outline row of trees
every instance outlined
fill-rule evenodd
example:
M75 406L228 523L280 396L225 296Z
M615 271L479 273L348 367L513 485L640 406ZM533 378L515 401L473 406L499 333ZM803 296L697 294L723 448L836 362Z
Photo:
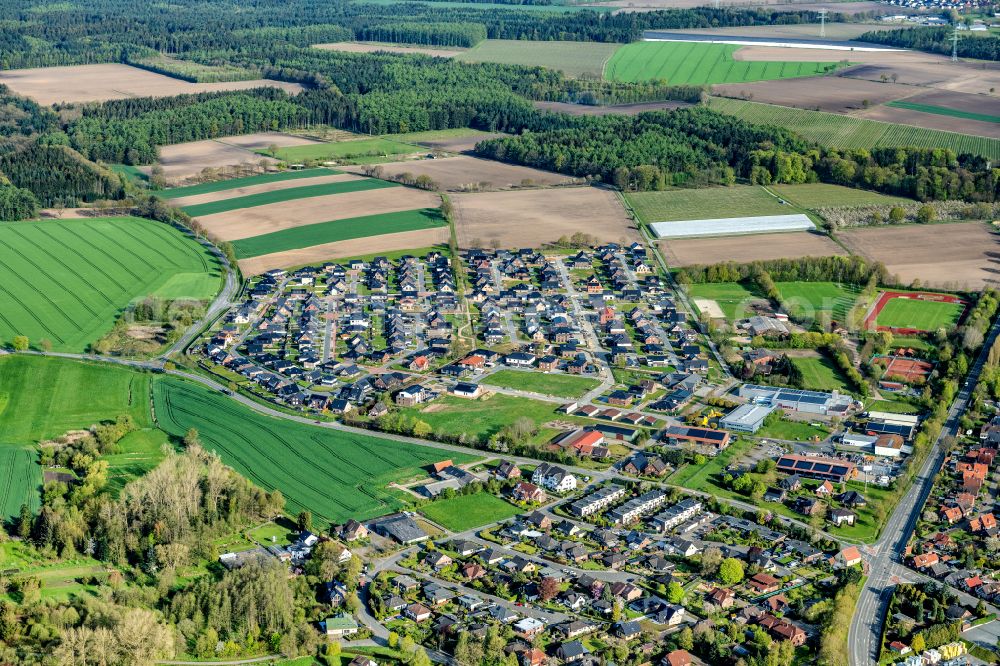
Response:
M939 27L914 27L897 30L879 30L867 32L857 38L862 41L945 54L952 53L952 27L943 26ZM958 40L957 50L960 57L995 61L1000 60L1000 37L993 35L969 35Z

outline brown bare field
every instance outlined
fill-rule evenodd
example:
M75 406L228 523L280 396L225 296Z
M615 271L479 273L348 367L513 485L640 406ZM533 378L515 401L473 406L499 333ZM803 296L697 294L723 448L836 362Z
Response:
M792 232L776 234L764 234L708 238L701 238L660 241L659 246L670 266L677 267L733 261L738 263L785 258L797 258L809 256L830 256L847 254L841 247L824 235L810 232Z
M981 289L987 285L996 285L1000 280L1000 244L997 236L983 223L970 222L923 225L914 225L849 229L838 232L839 239L853 252L871 260L883 262L891 274L897 275L903 283L918 279L925 285L943 288L962 288Z
M460 137L435 139L415 142L419 145L446 152L455 153L460 153L473 151L477 143L488 139L509 136L503 133L496 133L484 132L482 133L472 134Z
M245 275L252 276L274 268L285 268L335 259L377 253L429 247L447 243L449 238L448 226L429 229L381 235L324 244L301 249L269 254L239 261L240 268Z
M916 54L912 52L883 50L877 51L848 51L822 48L767 46L742 46L733 53L734 60L746 61L809 62L838 62L845 60L855 63L869 63L910 62L919 60L920 56L933 57L928 54Z
M834 76L798 78L747 83L719 84L712 87L713 94L799 108L832 112L845 112L862 109L865 99L873 106L912 95L918 90L910 86Z
M888 77L896 75L896 83L934 88L951 91L976 94L989 94L990 88L1000 89L1000 63L962 62L953 63L945 56L914 52L897 54L886 54L886 60L865 60L871 54L852 54L851 59L857 62L866 62L866 65L846 70L842 75L854 78L881 81L882 74Z
M277 140L296 140L300 138L276 133L259 133L235 137L222 137L218 139L195 141L186 143L163 146L159 149L159 164L163 167L164 175L170 184L176 184L198 175L204 168L218 168L243 164L259 164L262 160L268 164L276 164L277 160L259 155L241 145L253 146L259 143ZM139 167L145 173L150 173L150 167ZM307 139L302 139L302 143L312 143ZM285 135L289 139L280 139Z
M387 163L379 165L384 175L391 178L407 172L415 176L426 175L433 179L439 188L448 191L458 191L471 189L476 186L485 190L497 190L520 186L523 181L530 180L533 184L547 186L571 183L574 179L564 175L523 166L513 165L464 155L430 160L421 160ZM346 171L357 173L364 173L365 165L341 167Z
M465 49L448 49L407 46L369 42L341 42L337 43L316 44L312 46L317 49L354 53L369 53L384 52L400 54L420 54L438 57L450 58L459 55Z
M362 177L354 174L331 174L308 178L273 182L254 185L172 199L171 203L176 206L181 207L218 201L255 194L334 182L344 182L362 179Z
M997 116L1000 102L997 94L990 95L986 94L973 94L940 90L928 90L908 98L908 102L938 106L970 112Z
M594 235L599 242L617 242L624 237L631 240L639 239L633 221L628 218L615 192L593 187L574 187L546 190L530 190L452 195L451 199L455 210L457 240L461 247L470 247L476 241L489 245L495 241L504 248L536 247L579 232Z
M92 101L102 101L147 96L162 97L193 93L248 89L266 86L279 87L291 93L297 93L304 89L300 85L263 79L257 80L220 83L192 83L122 64L96 64L11 70L0 72L0 83L7 85L16 93L30 98L43 105Z
M904 27L903 25L876 23L837 23L827 22L825 28L826 36L820 37L820 27L819 23L807 24L740 26L709 28L684 29L675 31L691 34L721 36L765 38L779 38L822 41L837 40L852 40L864 33L874 30L892 30Z
M234 240L261 235L299 226L377 214L436 207L440 205L440 198L437 194L412 188L395 187L306 198L293 201L270 204L199 217L199 223L221 240Z
M261 132L252 134L226 137L219 139L221 142L248 150L266 150L269 146L288 147L314 144L322 142L307 137L280 132Z
M561 102L551 102L537 101L533 103L536 108L549 111L565 113L572 115L601 116L611 114L636 115L647 111L670 110L691 106L689 103L678 101L652 102L609 106L599 106L585 105Z
M996 138L1000 138L1000 123L996 123L952 117L949 116L893 107L879 106L853 115L867 119L915 126L923 128L942 130L964 134ZM1000 108L1000 101L996 101L997 108Z

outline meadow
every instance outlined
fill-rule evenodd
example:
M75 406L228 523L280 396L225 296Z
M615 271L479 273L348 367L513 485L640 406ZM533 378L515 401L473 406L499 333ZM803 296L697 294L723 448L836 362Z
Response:
M569 398L578 398L601 383L597 379L565 374L548 374L537 372L527 372L508 369L502 369L490 375L482 380L484 384L518 390Z
M904 100L897 100L886 103L885 106L916 111L970 120L974 120L993 123L1000 123L1000 115L996 115L979 113L958 109L912 102L908 102Z
M694 284L686 287L690 298L700 300L710 300L716 303L729 321L747 317L751 314L747 306L748 302L762 298L739 283L731 282L729 283L716 283Z
M291 180L315 177L339 173L333 170L324 168L314 168L291 171L277 172L239 178L209 182L188 186L172 188L155 192L157 196L167 199L171 199L225 191L237 188Z
M383 156L385 157L423 152L419 146L392 139L379 137L373 137L326 143L317 143L298 146L281 147L273 154L266 150L257 150L261 154L275 157L287 162L300 162L310 160L320 161L349 159L359 157Z
M217 452L223 461L262 488L281 491L286 501L286 511L293 515L304 509L310 510L318 524L343 521L349 518L366 519L404 508L409 504L405 492L388 489L390 483L423 476L423 467L448 457L458 465L473 461L474 457L362 434L350 433L267 417L204 387L170 377L162 377L154 384L153 393L158 425L172 435L182 436L191 428L197 429L206 448Z
M360 179L283 189L230 198L212 202L183 207L182 210L193 217L199 217L264 205L293 201L308 198L393 187L398 187L396 183L374 179Z
M624 196L641 221L648 224L653 222L734 217L789 214L797 212L789 206L781 204L778 199L759 186L736 185L722 188L688 189L674 189L650 192L629 193Z
M791 359L793 364L803 373L803 388L809 390L850 392L846 379L841 371L827 357L796 357Z
M697 85L747 82L821 75L838 68L838 63L800 62L741 61L733 59L733 55L740 47L732 45L695 42L634 42L619 49L612 55L605 68L605 79L630 82L654 80L663 80L672 85Z
M893 328L914 329L924 331L935 331L940 328L950 329L956 324L964 311L965 306L959 303L955 303L928 301L904 298L892 298L886 302L883 308L876 317L876 325Z
M880 205L911 204L913 200L860 189L851 188L839 185L818 183L782 185L773 185L768 188L793 204L806 208L837 207L846 207L868 205Z
M117 494L129 482L146 474L159 464L164 458L163 446L170 444L167 433L161 430L148 428L131 432L117 443L118 452L102 456L102 460L108 462L108 487Z
M10 520L19 515L22 505L27 504L34 513L40 506L40 492L42 485L42 473L35 451L23 448L3 447L0 451L0 508L0 520Z
M435 500L419 509L422 514L432 521L454 532L461 532L484 525L506 519L518 514L521 510L516 506L485 491L468 495L457 495L451 498Z
M790 314L802 318L816 318L822 313L828 313L835 321L844 322L849 311L857 299L860 290L857 286L830 282L777 282L775 285L782 297L792 307Z
M221 287L221 271L217 258L203 246L166 224L138 218L102 218L94 219L0 223L0 340L8 344L15 335L26 335L34 348L47 339L53 351L82 352L111 328L120 311L133 300L149 296L203 300L211 299Z
M622 45L615 43L552 41L539 41L491 39L481 42L476 46L456 56L456 60L473 63L487 62L513 65L538 66L561 71L571 77L589 76L601 77L606 63Z
M709 104L712 109L754 123L784 127L828 147L846 149L903 146L951 149L957 153L970 153L994 160L1000 160L1000 140L863 119L837 114L797 109L753 102L712 97Z
M238 258L243 259L339 241L445 226L446 222L438 209L421 209L417 210L378 214L288 228L275 232L234 241L233 246Z

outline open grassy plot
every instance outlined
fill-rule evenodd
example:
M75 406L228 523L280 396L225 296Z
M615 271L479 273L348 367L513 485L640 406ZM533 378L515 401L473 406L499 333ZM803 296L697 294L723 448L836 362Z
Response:
M919 414L922 410L918 407L907 402L890 400L875 400L866 406L867 411L872 411L885 412L899 414Z
M628 193L625 198L640 220L645 223L699 219L789 214L797 212L789 206L782 204L762 187L737 185L729 187L698 189L674 189L654 192Z
M407 505L406 494L386 488L390 483L423 475L421 467L448 458L459 464L473 461L474 457L361 434L349 433L266 417L202 386L164 376L156 381L153 392L158 425L172 435L181 436L190 428L196 428L207 448L218 452L224 462L263 488L281 490L286 500L286 511L293 515L303 509L311 510L318 523L341 522L349 518L364 519L391 512Z
M40 492L42 484L42 474L36 451L24 448L0 447L0 518L8 520L18 516L22 505L27 504L34 513L40 505Z
M343 182L337 182L278 190L184 207L184 211L193 217L203 216L265 205L315 197L393 187L398 187L396 183L374 179L362 179Z
M506 519L518 514L522 510L504 500L486 492L467 495L460 495L447 499L440 499L420 508L420 512L424 514L427 518L453 532L459 532Z
M688 287L689 296L696 301L714 301L727 319L731 321L751 315L748 305L751 301L762 298L739 283L732 282L730 283L717 283L693 284Z
M785 127L807 138L832 148L865 148L903 146L912 146L930 148L949 148L958 153L969 153L995 160L1000 159L1000 140L982 137L863 119L837 114L804 110L745 101L712 97L709 104L711 109L755 123Z
M182 187L173 188L155 193L162 198L170 199L224 191L236 188L297 179L309 178L331 174L338 172L325 168L316 168L293 171L277 172L227 180L223 180Z
M331 160L348 159L358 157L402 155L421 152L421 147L389 138L374 137L354 140L349 140L330 143L318 143L306 145L282 147L273 156L288 162L295 162L309 160ZM260 150L259 153L271 156L269 151Z
M597 379L578 376L503 369L490 375L483 380L484 384L568 398L578 398L601 383Z
M803 388L808 390L849 392L847 381L840 370L827 357L796 357L791 359L793 364L803 373Z
M818 183L810 184L784 185L770 185L770 189L791 203L807 208L872 205L887 205L913 203L910 199L886 195L880 193L846 187L838 185Z
M207 301L216 294L221 285L221 271L217 259L203 246L166 224L137 218L102 218L8 223L0 223L0 339L8 344L15 335L26 335L34 347L47 338L55 351L81 352L110 329L121 309L135 299L151 295Z
M64 359L15 355L0 357L0 444L22 446L64 435L69 430L87 428L96 423L129 414L141 428L149 425L149 383L151 375L108 364L89 363Z
M877 325L893 328L908 329L914 329L924 331L935 331L940 328L950 329L956 324L964 311L965 306L960 303L939 302L905 298L893 298L887 301L875 320Z
M129 482L144 475L158 465L164 459L163 446L169 444L168 436L164 431L156 429L142 429L130 433L117 443L119 451L102 457L108 464L108 485L116 494Z
M530 66L540 66L564 72L566 75L576 77L586 75L598 77L602 75L606 62L622 45L614 43L552 41L502 40L498 39L481 41L477 46L458 55L457 60L476 63L483 62Z
M951 117L993 123L1000 123L1000 115L986 114L933 105L910 102L903 100L887 102L886 106Z
M632 82L655 80L664 80L673 85L734 83L820 75L838 68L837 63L742 61L734 60L733 55L740 47L732 45L691 42L636 42L625 46L615 52L605 67L605 78L612 80Z
M373 215L290 228L276 232L235 241L233 245L238 258L242 259L345 240L445 226L446 222L438 209L417 210Z
M682 466L667 478L668 483L693 490L704 490L711 486L714 490L714 484L710 483L712 479L728 467L730 463L737 461L752 448L753 444L751 440L738 439L728 447L702 465L688 464Z
M861 290L857 286L828 282L796 282L778 282L774 284L784 300L791 306L792 314L801 317L816 318L828 314L834 321L843 322Z

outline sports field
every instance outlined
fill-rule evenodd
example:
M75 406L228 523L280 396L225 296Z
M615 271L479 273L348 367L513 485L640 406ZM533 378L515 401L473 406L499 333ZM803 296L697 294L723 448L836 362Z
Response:
M634 210L639 220L647 224L666 221L789 214L797 212L790 206L782 204L762 187L757 186L735 185L730 187L695 189L672 189L663 191L632 193L625 194L626 200Z
M159 427L176 436L181 436L191 428L196 428L206 448L217 451L224 462L263 488L280 490L286 499L286 511L293 515L303 509L310 510L319 525L343 521L349 518L364 519L395 511L408 505L406 494L388 488L388 483L425 476L423 467L448 457L458 465L473 461L474 457L361 434L349 433L266 417L207 388L170 377L161 377L154 384L154 403Z
M919 331L935 331L940 328L949 329L956 325L966 307L961 303L930 301L907 298L890 298L885 303L875 319L876 326L900 329L911 329Z
M402 155L425 152L418 146L387 138L374 137L361 139L283 147L278 149L275 156L279 159L289 162L297 162L309 160L333 160L348 159L358 157ZM258 150L259 154L271 156L270 152L266 150Z
M787 128L807 138L829 147L846 149L903 146L912 146L930 148L949 148L958 153L969 153L1000 161L1000 140L982 137L863 119L844 115L798 109L738 100L712 97L708 105L714 110L741 118L753 123L774 125Z
M887 102L886 106L957 118L971 120L994 123L1000 123L1000 115L986 114L939 106L910 102L903 100Z
M456 56L456 60L473 63L487 62L513 65L538 66L561 71L571 77L589 76L600 77L604 70L605 64L622 45L616 43L514 40L491 39L481 42L476 46Z
M868 205L889 205L914 203L909 199L886 195L880 193L830 184L818 183L809 184L781 185L773 185L768 188L788 201L804 208L839 207L844 207Z
M42 474L36 451L24 448L0 447L0 519L7 520L14 518L19 514L22 505L27 504L34 513L40 505L40 491L42 484Z
M92 425L127 414L141 427L149 427L149 384L151 375L109 364L89 363L65 359L34 356L14 355L0 357L0 445L26 446L63 435L68 431L88 428Z
M741 47L733 45L692 42L635 42L618 49L605 66L605 79L630 82L663 80L672 85L693 85L735 83L821 75L838 68L838 63L801 62L740 61L733 58L733 54Z
M482 380L483 384L568 398L577 398L582 396L588 391L598 386L600 382L596 379L565 374L547 374L538 372L503 369L490 375Z
M860 291L857 286L828 282L777 282L775 285L782 297L791 307L793 312L789 313L801 318L816 318L827 312L834 321L844 322Z
M761 298L739 283L729 282L727 283L716 283L694 284L687 288L689 297L697 301L714 301L728 320L732 321L752 315L754 313L747 307L750 302Z
M446 226L446 222L438 209L422 209L366 216L289 228L276 232L234 241L233 246L238 258L244 259L345 240Z
M338 173L330 169L316 168L272 173L233 179L216 181L189 186L173 188L155 192L156 195L162 198L171 199L225 191L238 188L306 178L310 178Z
M791 359L793 364L803 373L803 388L807 390L849 392L847 381L840 370L827 357L797 357Z
M520 513L520 509L504 500L486 492L467 495L458 495L452 498L437 500L420 508L420 512L432 521L454 532L462 532L477 527L509 518Z
M398 187L396 183L374 179L360 179L343 182L328 183L283 189L224 199L208 203L187 206L181 209L193 217L204 216L271 204L280 203L316 197L392 187Z
M36 349L41 341L48 340L55 351L82 352L111 328L121 309L135 299L150 296L199 300L211 299L221 287L221 270L216 257L198 243L166 224L138 218L102 218L0 223L0 339L8 345L15 335L25 335Z

